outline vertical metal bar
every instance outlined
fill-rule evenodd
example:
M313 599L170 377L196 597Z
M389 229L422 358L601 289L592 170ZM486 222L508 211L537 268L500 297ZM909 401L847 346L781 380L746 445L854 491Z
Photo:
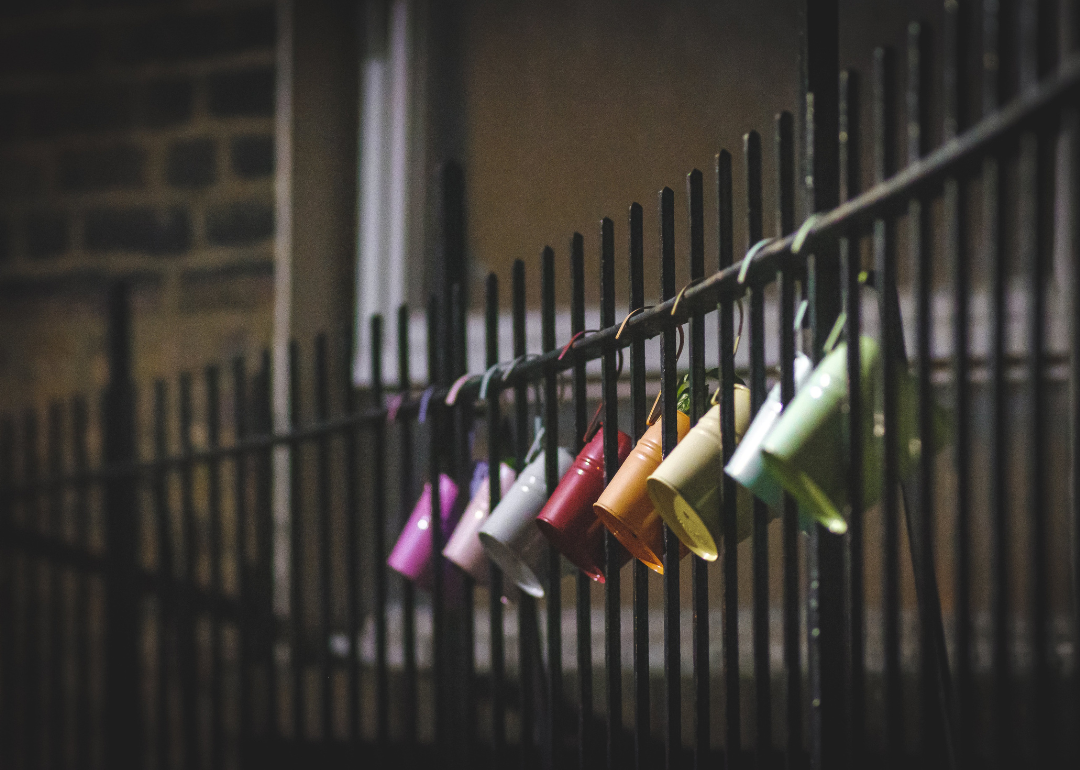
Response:
M634 741L635 770L644 770L652 761L650 713L649 622L649 569L641 560L633 559L633 646L635 701L635 720ZM631 312L645 305L643 240L643 210L639 203L632 203L629 209L628 228L630 284L629 291L629 308ZM632 438L635 443L646 432L646 379L645 340L637 335L630 344L630 404L632 420Z
M234 509L233 518L236 543L232 557L235 561L238 584L238 595L241 606L237 629L238 634L236 667L238 672L237 682L238 738L238 765L245 767L245 750L252 740L253 731L252 708L255 697L253 690L254 686L252 644L254 631L253 616L256 603L251 572L248 485L250 464L247 451L238 451L234 458ZM246 364L243 356L235 356L232 362L232 373L234 444L239 445L246 441L250 433L250 421Z
M663 564L664 588L664 668L666 688L666 767L670 770L682 766L681 723L680 586L679 558L681 545L674 533L665 526ZM665 457L677 444L677 370L676 329L670 325L661 336L662 448ZM676 292L675 276L674 195L670 188L664 187L658 195L661 271L661 299L665 301L673 298Z
M805 114L806 125L802 126L808 140L804 150L803 162L805 203L807 212L828 210L839 203L840 181L837 173L839 161L839 95L838 91L839 59L839 3L835 0L803 0L804 26L800 61L803 93L811 98L813 109Z
M25 553L20 561L20 577L17 590L19 594L17 629L20 645L17 653L23 662L17 686L17 696L20 702L18 731L20 736L20 753L24 767L33 770L41 766L40 713L37 701L41 664L37 632L40 627L40 603L37 599L35 574L38 564L33 554ZM28 486L36 482L40 474L37 457L38 429L34 412L28 410L23 414L21 422L21 438L22 484ZM21 518L16 527L26 534L33 534L38 524L38 501L32 493L22 497Z
M701 769L710 764L710 683L708 603L708 563L701 559L693 559L691 563L692 599L693 606L692 633L694 676L694 767ZM705 320L703 312L695 312L690 319L689 350L690 369L691 423L696 423L708 408L708 388L705 376ZM703 179L700 170L694 169L687 177L690 274L691 280L704 277L704 232Z
M168 475L166 469L156 470L152 481L158 558L157 569L161 584L157 633L158 637L158 674L156 686L157 694L155 713L157 730L156 736L157 766L164 769L170 765L173 751L169 726L171 670L170 656L176 654L175 633L175 597L173 587L176 577L173 531L168 494ZM168 392L166 383L160 380L155 383L154 408L154 458L160 461L168 457Z
M916 305L920 443L926 450L920 454L917 504L906 511L920 615L919 632L920 660L921 727L924 756L942 758L954 767L951 686L936 575L933 539L934 444L933 395L931 380L932 350L932 236L929 202L914 198L909 204L910 245L914 266ZM921 24L913 23L908 29L908 139L909 163L916 163L929 147L931 78L933 71L929 34Z
M905 511L910 530L917 532L918 541L913 537L910 544L913 554L920 554L915 563L923 562L914 575L920 597L920 610L924 610L930 577L926 570L932 570L933 473L932 394L930 379L931 348L931 303L932 278L929 210L922 200L913 197L908 206L909 242L914 280L918 392L919 396L918 425L920 439L927 452L921 452L918 473L918 508ZM914 22L908 26L907 50L907 143L909 164L917 162L928 144L926 114L928 109L926 43L922 26ZM939 754L936 716L940 715L935 698L934 647L931 622L925 611L921 611L919 626L919 664L920 730L924 758ZM914 516L920 519L917 528L911 527Z
M372 428L375 451L371 454L372 466L371 489L372 543L374 558L374 586L373 609L375 621L376 667L376 731L378 744L383 748L389 743L389 679L387 654L388 636L387 602L388 580L384 485L385 461L383 449L385 442L385 428L380 420ZM371 396L375 407L381 407L383 402L383 373L382 369L383 319L381 315L373 315L370 320ZM433 489L438 486L437 478L432 480ZM436 518L440 508L432 507Z
M537 629L537 610L535 598L521 592L518 599L519 643L519 678L521 690L521 726L520 761L523 768L529 767L531 763L535 729L534 688L535 645L538 638ZM526 329L525 322L526 288L524 262L516 259L512 272L512 309L513 355L516 360L526 354ZM528 388L526 383L520 382L514 386L515 442L515 453L521 468L524 462L530 443Z
M224 643L222 622L216 610L212 609L208 614L209 633L210 757L210 766L216 770L224 766L224 725L225 701L223 679L222 647ZM223 598L222 566L221 485L221 455L215 455L207 461L207 517L209 556L209 593L213 601ZM216 366L209 366L204 372L207 441L207 451L214 452L220 448L220 383L219 371Z
M362 710L360 640L362 617L360 572L359 497L357 470L357 451L358 431L354 425L343 430L342 441L343 498L342 503L345 545L344 554L345 589L347 652L346 712L349 716L345 739L356 746L362 739L361 728ZM356 413L356 392L352 379L353 334L349 325L342 351L340 388L344 415L350 416Z
M348 660L346 666L346 712L349 716L344 738L355 746L362 740L361 729L362 710L360 640L362 618L360 576L359 499L357 472L357 448L358 432L355 426L349 426L342 432L342 469L343 473L342 504L345 546L343 555L345 584L344 595L346 616L345 621ZM341 378L340 382L343 414L351 417L356 411L356 398L352 378L353 335L351 326L347 326L341 353Z
M47 696L48 710L48 754L51 767L61 766L65 761L66 735L64 670L65 666L65 628L67 616L64 599L69 571L61 569L60 564L53 564L48 571L49 581L48 597L51 613L49 620L49 688ZM49 496L46 532L58 544L67 541L64 522L64 488L59 482L64 473L64 415L61 403L54 402L49 405L47 454L49 478L53 479L53 488Z
M475 645L475 581L469 573L455 572L455 578L459 581L461 598L454 608L454 618L458 631L457 643L451 651L457 690L451 693L449 702L459 705L449 710L453 731L460 739L460 746L450 750L457 751L466 765L473 765L476 742ZM455 480L462 495L467 496L473 473L471 436L473 425L474 403L469 399L460 399L452 410L454 450L450 465ZM465 324L457 321L466 314L462 287L458 284L452 291L451 312L456 333L465 335ZM461 336L454 339L456 366L451 375L456 378L466 373L466 338ZM445 564L441 545L446 539L440 539L438 550L434 551L437 564ZM439 530L438 538L448 537L450 533Z
M90 632L93 622L89 588L90 576L84 573L76 581L73 594L73 603L76 611L74 635L75 657L73 664L74 707L76 718L74 746L76 750L76 767L87 768L93 766L92 733L92 700L93 682ZM89 469L89 410L86 402L81 396L71 402L72 440L72 470L75 475L85 474ZM91 547L91 521L89 513L89 485L83 481L75 485L73 515L76 545L88 551Z
M16 719L19 710L17 684L18 657L15 650L16 638L16 552L10 545L9 537L13 527L12 512L14 476L15 430L11 418L5 415L0 421L0 490L0 532L4 533L3 547L0 551L0 755L9 759L13 766L17 761Z
M23 698L26 766L32 770L42 766L44 749L43 696L44 665L41 634L43 623L42 592L41 579L44 569L40 557L27 555L24 568L23 630L25 669ZM22 527L28 534L39 534L41 526L41 502L35 486L41 479L38 417L34 410L28 408L23 415L23 483L30 491L25 497Z
M1069 349L1075 351L1080 341L1080 261L1076 256L1080 243L1080 217L1075 216L1080 194L1080 115L1074 106L1063 114L1063 130L1069 164L1061 172L1067 175L1066 197L1073 212L1065 238L1072 256L1065 290L1070 302L1066 324L1066 331ZM1070 497L1067 512L1072 526L1071 577L1073 604L1072 624L1074 645L1080 644L1080 355L1071 355L1069 369L1069 397ZM1068 32L1062 56L1075 55L1080 38L1080 14L1075 4L1064 7ZM1071 690L1074 710L1080 708L1080 676L1074 676ZM1075 756L1080 756L1080 732L1075 732L1071 746L1061 748L1064 755L1071 748Z
M415 620L415 600L414 587L410 581L403 581L402 590L403 659L404 663L403 695L404 699L403 717L404 737L406 744L412 749L417 746L418 709ZM394 529L400 531L407 521L415 492L415 480L413 471L414 441L411 422L403 418L399 423L399 519ZM405 304L398 307L397 324L398 346L398 388L402 397L407 399L411 387L409 329L410 325L409 310ZM356 574L351 583L356 599L356 633L359 634L359 571L356 567ZM350 540L354 551L359 548L355 537ZM357 718L359 721L361 706L357 700ZM377 569L379 563L380 553L376 560ZM355 470L355 462L349 466ZM357 683L357 698L360 693Z
M438 329L439 334L433 342L437 341L434 351L437 355L438 382L447 386L452 380L454 371L464 371L465 351L456 345L457 341L466 339L464 314L455 319L450 311L454 287L463 292L466 286L465 182L463 169L456 161L450 161L443 164L441 171L441 232L442 238L438 282L441 294L440 309L443 313ZM462 292L461 298L463 308L467 297Z
M984 160L982 169L984 250L990 283L988 302L989 352L989 398L991 403L990 438L988 456L991 545L991 669L993 673L993 694L991 724L992 757L996 767L1011 767L1013 752L1012 730L1014 725L1011 662L1008 637L1010 609L1010 532L1007 507L1008 500L1006 434L1008 428L1005 377L1005 293L1007 276L1006 239L1005 176L1003 163L994 155ZM1003 33L1000 16L1002 4L999 0L983 0L983 114L988 115L996 111L1004 95L1004 70L1001 66Z
M316 518L318 530L318 542L316 560L319 566L318 585L320 616L316 634L320 684L322 728L322 741L329 743L333 738L333 667L330 655L330 638L332 630L333 604L331 520L330 437L328 433L322 432L316 442ZM315 340L314 390L316 423L324 423L330 418L330 383L328 343L325 334L318 334ZM376 459L383 457L382 444L377 438L374 442Z
M472 576L455 572L454 577L459 586L454 590L461 595L447 611L451 634L446 652L449 678L445 695L447 723L445 732L453 738L453 745L447 749L459 755L466 764L471 764L475 738L475 721L472 716L475 710L473 683L475 678L474 637L475 612L474 603L475 586ZM447 458L447 471L465 495L471 483L472 471L470 433L472 425L471 401L462 398L447 413L448 444L452 449ZM466 352L464 290L462 283L451 286L450 318L453 335L452 369L446 374L451 382L466 372ZM436 527L433 531L433 557L438 569L446 569L446 561L442 554L442 546L450 532Z
M29 698L30 677L28 663L28 629L30 621L27 592L28 574L30 570L28 554L22 553L13 556L12 562L13 624L13 655L18 664L13 668L12 689L14 704L14 720L12 724L13 757L24 766L28 763L26 755L28 750L27 739L28 722L27 705ZM13 484L24 483L25 465L21 440L25 435L24 418L12 418L12 468ZM9 517L14 532L26 529L26 503L17 497L13 497Z
M768 548L768 509L760 499L755 498L753 506L752 559L753 589L753 649L756 713L756 738L755 745L757 766L762 768L770 765L772 741L769 603ZM749 310L750 375L751 407L755 415L766 399L764 317L764 285L751 286ZM756 130L744 135L744 153L746 169L748 248L764 236L762 217L761 140Z
M865 567L863 486L863 430L864 408L861 384L861 356L862 312L860 275L862 271L857 235L840 240L841 269L844 283L845 340L847 347L847 365L849 418L847 441L849 449L847 488L849 502L847 544L847 577L849 584L847 607L848 638L850 647L849 675L850 697L850 761L852 768L865 765L866 741ZM861 188L859 82L857 73L845 69L840 79L840 150L842 198L847 201L858 195Z
M448 459L448 468L453 478L460 483L468 484L471 480L472 467L468 434L471 427L471 413L466 407L453 411L453 433L455 452ZM453 358L455 363L448 376L452 381L465 374L467 368L465 359L467 342L464 323L461 319L467 314L467 309L464 305L465 297L463 288L460 284L452 287L450 309L453 327L456 332L454 339L455 348ZM465 404L464 398L460 403Z
M814 768L843 766L846 745L846 692L843 680L847 643L843 613L844 598L842 541L819 526L811 529L808 564L810 590L808 600L810 677L811 683L811 761ZM803 54L806 141L804 174L807 212L827 211L839 203L839 15L838 0L805 0L806 25ZM839 253L835 244L828 243L818 246L808 262L807 291L815 360L821 354L822 346L840 310Z
M1074 647L1080 643L1080 355L1070 355L1069 382L1070 497L1069 511L1072 527L1072 561L1073 631ZM1080 260L1076 257L1080 248L1080 218L1074 214L1080 201L1080 114L1075 107L1066 114L1066 132L1070 165L1065 173L1069 174L1069 200L1074 213L1070 219L1071 265L1068 292L1071 303L1068 321L1069 349L1073 351L1080 349ZM1075 676L1072 689L1074 711L1080 708L1080 676ZM1072 750L1080 756L1080 732L1074 738ZM1074 16L1074 25L1078 19Z
M179 431L182 462L180 466L180 501L181 539L183 543L183 581L179 587L177 602L176 623L178 642L178 667L180 680L184 762L192 767L202 762L199 714L199 684L196 618L193 603L197 580L197 556L193 468L191 458L193 452L192 379L188 372L180 374L179 387Z
M289 484L290 554L291 562L289 575L290 585L289 611L291 638L291 673L292 737L298 744L305 739L307 701L305 689L305 658L308 652L305 645L304 578L304 545L303 498L304 494L302 441L294 436L289 440ZM301 386L302 379L299 346L294 339L289 346L289 425L293 435L300 430L302 413Z
M444 604L444 576L437 532L441 532L441 526L428 529L432 534L433 574L431 598L433 636L432 641L432 665L435 746L437 751L444 750L446 743L446 711L448 707L446 673L446 616ZM429 478L432 519L441 521L441 488L440 479L445 451L444 443L449 436L444 423L444 413L440 399L433 399L428 412L429 432ZM442 326L449 326L444 317L441 325L433 302L429 307L428 328L428 351L435 350ZM443 385L443 373L452 371L451 349L443 348L440 354L448 356L445 368L429 369L429 383L433 385ZM429 365L438 362L434 359L430 359Z
M1018 186L1018 227L1019 255L1026 279L1027 301L1027 349L1028 419L1031 426L1031 440L1028 457L1027 497L1030 520L1029 556L1031 567L1030 585L1033 699L1033 760L1038 767L1050 764L1055 754L1054 716L1057 710L1049 655L1050 639L1049 507L1046 440L1047 400L1043 373L1046 349L1045 329L1047 264L1053 253L1052 232L1053 222L1046 217L1046 210L1054 204L1045 200L1045 190L1051 189L1055 149L1049 139L1055 135L1045 131L1032 131L1021 135ZM1049 32L1050 24L1055 22L1052 3L1042 0L1024 0L1020 4L1020 84L1023 92L1029 93L1037 89L1039 78L1047 73L1055 51L1057 31Z
M19 568L16 631L19 637L17 655L22 661L16 683L16 695L19 702L17 729L18 735L18 753L25 768L32 770L40 765L40 741L35 740L39 733L35 683L40 668L39 651L33 630L40 625L38 618L38 603L35 599L33 575L36 564L31 554L24 554L19 561ZM32 484L38 477L36 453L37 435L35 416L32 412L24 412L21 422L21 453L22 475L21 480L24 485ZM21 518L15 526L26 534L32 533L36 522L36 501L32 495L28 495L22 499Z
M124 468L126 472L110 479L105 485L106 539L109 554L106 579L106 695L104 712L106 724L106 765L119 770L135 767L142 758L142 723L140 716L137 665L139 658L135 561L138 539L136 490L130 471L136 457L133 386L131 372L129 291L121 282L111 291L109 312L110 376L106 399L107 417L103 432L103 456L106 463Z
M33 654L38 669L34 672L35 696L29 705L35 709L35 718L38 743L34 761L44 768L50 765L53 738L50 733L49 696L50 675L49 622L49 604L52 573L52 565L48 556L42 555L36 559L31 598L37 605L34 609L33 642L36 648ZM45 431L41 430L41 423L36 408L33 413L35 424L35 443L27 449L34 452L36 480L42 482L48 479L49 438L47 416L45 422ZM49 493L44 485L31 491L33 519L30 525L33 533L47 539L50 533Z
M593 680L591 630L591 579L580 570L576 576L575 617L577 646L576 653L580 705L578 727L578 747L577 758L579 770L591 767L592 759ZM572 235L570 247L571 297L571 333L575 334L585 331L584 264L583 238L579 232ZM575 414L574 445L575 451L580 451L587 428L586 373L584 361L574 363L572 394Z
M955 608L958 734L956 748L957 764L965 766L971 749L975 727L975 702L972 663L972 587L970 475L971 470L969 364L970 349L968 336L970 283L968 244L969 233L967 188L961 179L953 178L946 181L943 193L943 218L946 229L946 255L953 285L953 323L952 327L954 399L953 404L954 423L953 462L956 480L955 569ZM972 21L972 4L966 0L945 4L943 39L943 141L951 140L967 127L968 83L965 70L968 60L968 36Z
M53 767L63 760L55 754L63 745L62 682L60 673L62 669L62 654L63 604L60 600L63 581L59 564L44 562L41 573L43 609L48 611L45 626L48 638L41 641L47 653L46 676L43 682L42 700L45 723L43 731L46 741L46 764ZM47 412L46 456L47 478L55 480L63 475L63 427L62 414L57 403L51 403ZM51 490L45 492L45 510L42 522L43 535L59 544L63 540L62 510L63 502L61 487L56 483Z
M725 747L728 766L734 766L741 761L740 674L738 655L738 570L737 548L724 548L722 567L723 572L722 621L723 661L722 668L725 691ZM721 404L721 432L723 461L725 466L733 453L735 440L734 393L735 374L734 355L735 333L732 314L733 304L731 297L725 294L720 303L718 339L719 349ZM732 155L726 150L721 150L716 159L718 222L718 267L722 270L733 263L734 244L733 231ZM736 487L734 479L722 473L721 532L724 543L736 542Z
M548 549L547 626L547 647L549 678L547 723L549 732L546 750L546 766L550 768L564 767L560 741L563 733L562 656L562 596L561 591L562 559L558 550L550 543ZM550 369L545 377L544 389L545 431L545 477L548 496L553 492L559 481L557 456L559 432L558 374ZM541 258L542 351L547 354L555 350L555 261L553 249L545 246Z
M783 568L783 650L785 672L786 720L785 767L802 767L803 729L802 673L800 635L800 574L798 512L795 500L785 493L782 516ZM795 155L794 122L792 115L786 112L779 115L776 123L778 212L778 235L785 235L795 228ZM799 272L793 265L787 265L777 272L780 300L780 340L781 402L786 405L794 396L794 369L795 347L794 310Z
M489 605L492 709L492 743L491 766L496 770L505 768L506 732L504 680L505 659L503 621L503 578L501 570L492 562L489 566L490 573ZM489 483L490 511L501 501L501 489L498 469L502 458L502 423L499 384L493 383L487 395L487 412ZM487 278L485 304L485 325L486 366L490 367L499 363L499 313L498 280L496 274L490 273Z
M607 768L614 768L623 761L622 739L621 599L621 584L619 567L622 547L610 532L605 532L605 647L607 686ZM616 352L613 347L604 351L602 360L603 432L605 479L609 484L618 468L618 408ZM601 282L600 329L615 325L615 259L614 228L612 220L604 217L600 224L601 256Z
M900 662L899 509L896 487L898 482L898 445L887 439L884 443L882 495L883 547L883 576L885 671L885 754L897 759L904 750L904 719ZM895 123L894 96L894 72L892 52L878 47L874 53L874 127L875 181L880 183L895 172L893 127ZM898 330L897 308L890 300L896 284L895 236L893 222L879 219L874 226L875 269L877 274L879 315L883 341L894 330ZM895 435L897 428L898 393L897 380L900 373L897 347L885 341L882 346L884 376L883 403L884 436Z
M265 668L267 685L268 719L267 732L272 741L280 738L282 718L280 690L280 673L278 669L277 656L279 634L278 621L274 599L274 560L273 515L271 497L274 447L268 444L259 454L256 460L255 511L255 568L258 603L259 633L255 635L259 643L259 658ZM271 389L271 359L269 350L263 350L261 367L256 379L255 397L257 401L255 430L258 435L268 437L272 434Z
M31 770L40 765L40 716L36 701L38 689L36 685L41 667L38 641L35 637L35 630L40 627L40 603L35 595L36 586L34 577L37 566L35 558L25 551L16 562L15 605L16 659L20 661L14 686L17 703L16 715L17 755L22 761L22 766ZM39 472L36 450L37 438L36 414L27 409L19 421L20 442L15 446L21 463L21 485L27 487L37 481ZM31 535L37 524L37 499L31 494L25 494L17 504L19 511L13 516L15 530Z
M1066 327L1067 341L1070 350L1077 351L1080 341L1080 260L1076 257L1080 246L1080 218L1075 215L1080 202L1080 126L1080 114L1075 106L1066 110L1063 119L1063 129L1069 163L1061 172L1067 175L1066 199L1073 212L1065 238L1071 258L1065 291L1068 298ZM1080 643L1080 355L1070 355L1068 392L1069 404L1069 437L1070 455L1068 516L1072 527L1071 558L1072 624L1074 647ZM1066 6L1064 15L1068 31L1062 56L1075 55L1080 39L1080 10L1074 4ZM1080 709L1080 676L1074 676L1071 689L1073 709ZM1064 755L1071 749L1075 756L1080 756L1080 732L1076 732L1070 745L1061 749Z
M806 213L826 211L839 204L839 5L838 0L804 0L805 25L802 54L803 83L805 98L804 196ZM810 324L815 333L815 347L819 348L827 336L840 309L840 289L838 252L827 244L818 248L809 263L808 286ZM811 660L826 655L819 662L826 667L826 677L839 672L839 655L843 645L832 646L811 641ZM838 574L839 543L825 539L820 547L815 544L811 550L825 549L824 553L814 554L811 561L823 556L826 561L819 566L831 572L827 580ZM820 726L828 734L820 736L827 740L837 736L842 722L829 720L838 713L825 703L826 713ZM827 604L841 596L830 597L826 589L824 598ZM823 606L827 618L833 610ZM820 707L813 707L813 714L819 714ZM839 681L826 683L826 687L835 684L839 686Z

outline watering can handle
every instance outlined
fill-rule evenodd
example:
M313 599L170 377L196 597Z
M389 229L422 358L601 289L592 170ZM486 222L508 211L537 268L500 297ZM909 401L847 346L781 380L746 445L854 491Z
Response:
M545 431L541 418L538 415L534 420L534 440L528 451L524 460L524 465L528 465L538 455L542 448Z
M658 412L663 394L662 388L657 396L646 420L646 425L650 426L654 424L659 417ZM679 340L675 358L677 363L683 349L685 338L682 325L676 327L679 335Z
M823 351L826 355L831 352L839 340L841 334L846 325L847 319L846 312L841 312L837 317L829 334L823 345Z

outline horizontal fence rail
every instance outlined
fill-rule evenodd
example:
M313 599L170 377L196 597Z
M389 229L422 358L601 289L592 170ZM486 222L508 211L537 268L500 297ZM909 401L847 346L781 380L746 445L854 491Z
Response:
M319 336L310 348L291 344L285 372L273 372L269 353L146 385L132 381L130 296L121 284L110 298L110 383L97 405L83 397L0 419L0 767L19 768L332 766L711 767L1015 766L1069 766L1080 758L1080 452L1080 368L1075 351L1079 319L1080 59L1058 51L1050 3L982 3L981 51L972 49L973 4L946 2L940 46L924 24L909 27L902 96L894 52L879 48L869 77L833 69L814 53L830 17L810 2L807 100L799 120L784 112L765 136L748 131L740 156L722 149L710 174L688 173L685 212L665 186L656 203L658 265L647 266L644 207L632 203L623 226L605 217L594 242L575 233L565 256L544 248L533 288L525 262L515 262L508 286L489 274L483 296L485 371L466 372L468 298L454 281L427 306L427 372L410 372L409 310L370 319L370 384L352 385L353 340ZM705 424L719 440L705 526L638 531L612 514L559 549L544 539L524 571L499 558L463 570L441 554L454 540L452 522L532 495L542 503L575 474L614 494L621 470L652 451L665 458ZM825 425L770 501L752 495L727 467L753 419L776 414L794 433L773 454L806 446L794 425ZM599 328L587 328L586 269L600 272ZM556 339L556 288L569 285L571 340ZM542 349L526 349L529 292L539 297ZM500 350L499 315L504 294L512 311L512 350ZM432 552L428 561L394 561L410 537ZM273 378L287 383L288 413L274 414ZM384 343L396 337L398 372L384 372ZM462 207L459 170L450 172L448 205ZM447 275L463 275L463 252L451 242ZM837 382L844 392L829 411L812 412ZM976 292L987 294L985 323L972 322ZM943 334L932 302L940 294L950 305ZM646 277L658 276L659 302L646 306ZM717 370L706 370L706 339L716 339ZM972 90L982 92L982 119L969 115ZM676 260L686 259L690 284L676 285ZM660 338L659 361L646 361L646 340ZM774 154L776 179L763 180L763 156ZM628 283L628 307L616 308L617 283ZM706 245L706 220L715 221L716 244ZM565 476L568 459L589 457ZM539 538L530 518L522 539Z

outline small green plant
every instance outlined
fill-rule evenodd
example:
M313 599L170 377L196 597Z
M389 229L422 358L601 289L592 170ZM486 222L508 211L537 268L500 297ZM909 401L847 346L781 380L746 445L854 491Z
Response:
M690 383L689 382L690 377L689 372L683 374L680 379L677 391L677 409L682 412L689 414L691 410ZM719 381L720 377L719 369L714 367L705 371L705 376L706 380L711 379ZM736 374L735 383L740 384L744 384L742 380Z

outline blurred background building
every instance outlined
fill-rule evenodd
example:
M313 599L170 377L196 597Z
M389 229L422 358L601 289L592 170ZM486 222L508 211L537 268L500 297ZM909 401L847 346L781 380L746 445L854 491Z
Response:
M120 276L133 282L136 374L143 382L321 331L337 334L357 317L393 312L400 301L421 310L435 285L440 240L438 167L454 159L464 167L469 300L477 308L487 271L507 275L513 259L533 260L548 243L563 257L571 232L585 234L587 253L595 255L599 217L610 216L621 226L629 201L643 202L647 233L654 232L656 186L667 183L682 203L687 168L710 170L719 147L739 149L745 130L766 125L796 101L799 4L793 0L761 2L501 2L482 0L376 2L229 0L9 0L0 9L0 389L8 405L37 403L104 384L104 287ZM940 2L870 4L842 2L842 62L866 67L874 43L902 43L906 18L940 15ZM715 253L714 218L707 217L707 253ZM598 270L588 270L588 296L596 295ZM765 180L773 184L772 152L766 152ZM646 238L646 259L655 261L655 239ZM626 280L619 280L619 306L625 303Z

